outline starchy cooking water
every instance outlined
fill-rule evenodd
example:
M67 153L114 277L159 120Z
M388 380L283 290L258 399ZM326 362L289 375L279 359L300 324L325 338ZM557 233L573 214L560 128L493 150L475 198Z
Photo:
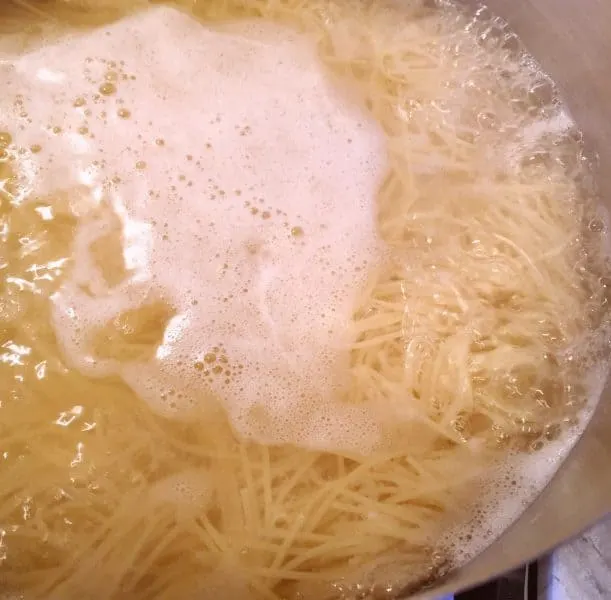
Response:
M607 373L607 221L598 204L579 132L550 82L503 23L480 10L474 17L445 2L216 0L192 7L112 0L74 4L10 2L0 10L0 499L0 586L26 600L135 599L315 600L393 598L428 584L481 549L507 526L551 477L589 419Z

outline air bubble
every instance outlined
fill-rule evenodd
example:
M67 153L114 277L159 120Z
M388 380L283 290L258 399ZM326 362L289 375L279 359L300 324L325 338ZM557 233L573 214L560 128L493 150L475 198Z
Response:
M9 132L5 131L0 131L0 148L3 149L9 146L12 142L12 136Z
M117 88L115 84L108 82L103 84L99 87L99 92L104 96L110 96L116 93L117 92Z

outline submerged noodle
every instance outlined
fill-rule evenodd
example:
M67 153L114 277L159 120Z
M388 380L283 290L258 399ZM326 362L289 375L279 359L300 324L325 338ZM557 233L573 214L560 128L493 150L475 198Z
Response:
M0 585L29 599L66 600L87 597L150 599L183 598L318 598L385 597L429 581L452 564L452 553L435 543L446 527L463 518L482 475L511 452L534 452L573 425L588 396L587 375L604 357L589 353L606 318L606 292L601 244L606 229L590 195L580 139L550 84L515 48L515 41L501 23L472 20L455 9L414 1L402 3L280 0L221 0L183 4L207 22L258 16L296 26L315 38L323 64L361 97L386 134L390 169L378 195L378 230L391 251L389 260L372 275L355 309L349 403L384 402L396 419L386 448L366 457L287 446L273 447L238 439L220 407L184 423L158 417L117 378L90 379L63 364L50 322L49 300L71 263L66 258L77 223L70 198L57 197L19 203L13 162L19 162L18 132L2 139L0 227L1 244L0 321L1 450L0 477ZM12 0L0 10L5 35L19 37L23 22L35 23L48 36L62 35L64 29L102 24L148 5L147 1L35 2ZM132 344L152 345L136 322ZM40 208L52 204L55 219L40 219ZM21 45L35 44L41 31L34 31Z

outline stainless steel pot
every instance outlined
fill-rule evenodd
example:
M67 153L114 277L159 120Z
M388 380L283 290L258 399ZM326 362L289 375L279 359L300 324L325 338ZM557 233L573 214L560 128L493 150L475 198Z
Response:
M492 12L506 19L531 53L556 82L573 116L582 130L589 149L599 155L598 181L603 202L611 212L611 2L607 0L487 0L486 4ZM611 379L606 386L600 403L586 431L548 486L516 522L478 557L453 573L428 592L414 596L420 600L430 599L471 587L498 576L543 554L582 531L611 512ZM474 0L464 0L474 6Z

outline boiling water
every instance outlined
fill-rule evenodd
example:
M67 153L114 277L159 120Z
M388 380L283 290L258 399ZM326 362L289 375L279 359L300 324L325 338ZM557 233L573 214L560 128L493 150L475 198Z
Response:
M606 374L605 220L589 195L589 174L578 133L552 88L499 21L465 16L448 4L319 3L211 2L197 16L162 7L133 12L113 0L87 13L54 6L56 21L9 7L6 21L14 25L2 43L0 114L1 281L0 581L6 590L29 598L379 598L418 588L472 555L511 522L554 472L588 420Z

